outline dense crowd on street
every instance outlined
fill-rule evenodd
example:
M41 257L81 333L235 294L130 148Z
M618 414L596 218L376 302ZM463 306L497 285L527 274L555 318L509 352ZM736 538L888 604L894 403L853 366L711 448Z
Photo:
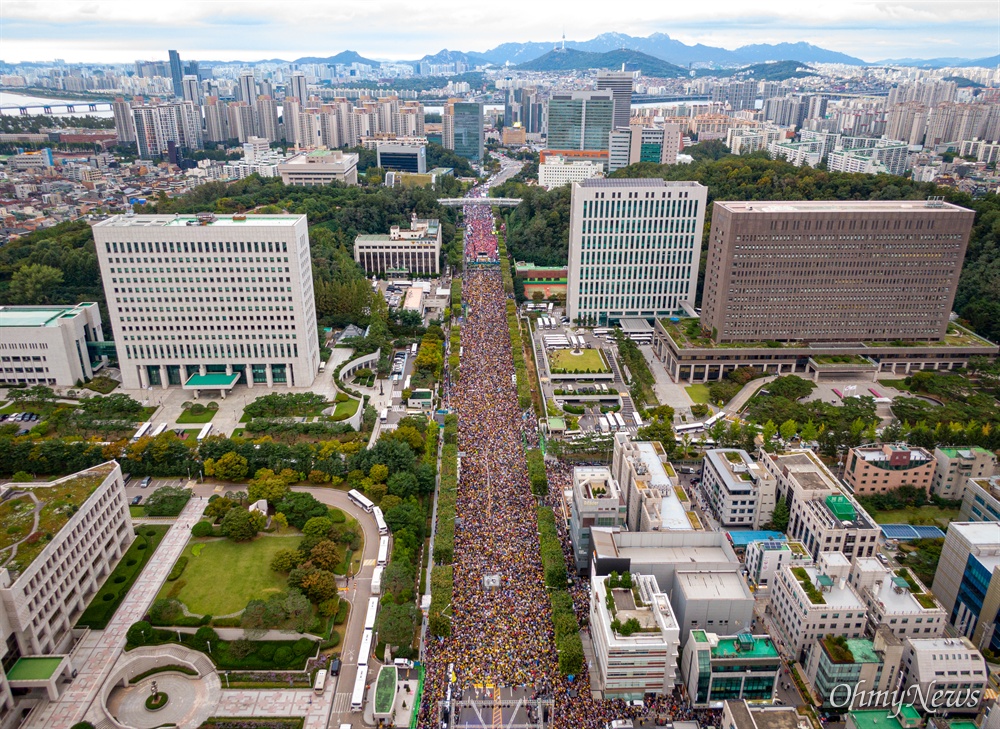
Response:
M427 678L418 722L425 729L437 728L439 702L445 697L453 665L455 688L467 696L477 686L522 687L528 696L555 701L551 725L560 729L603 729L610 720L625 718L640 719L650 726L654 718L695 718L678 697L662 698L638 708L622 701L592 701L586 664L572 682L558 674L550 606L540 563L535 499L531 494L524 453L525 438L535 441L534 418L519 408L513 380L514 370L506 319L506 300L498 269L466 271L462 292L466 305L459 382L453 386L451 404L459 413L460 482L457 495L454 564L454 584L450 637L428 642L424 657ZM487 206L465 207L467 260L495 259L497 248L493 217ZM587 582L577 579L571 589L578 617L585 618L588 603ZM571 471L554 468L554 494L565 485ZM569 539L562 519L557 519L564 548L569 555Z

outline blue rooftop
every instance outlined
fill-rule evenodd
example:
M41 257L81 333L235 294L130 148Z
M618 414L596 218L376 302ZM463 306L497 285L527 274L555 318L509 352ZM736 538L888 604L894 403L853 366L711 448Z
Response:
M932 538L944 538L945 534L941 529L935 526L924 526L904 524L886 524L880 525L883 537L886 539L905 541L917 539Z
M734 548L746 548L750 543L758 541L777 541L786 542L787 538L784 533L778 531L764 530L742 530L726 532L730 542Z

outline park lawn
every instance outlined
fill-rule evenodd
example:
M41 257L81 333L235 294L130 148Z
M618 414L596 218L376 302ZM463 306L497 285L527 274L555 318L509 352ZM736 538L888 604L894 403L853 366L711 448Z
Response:
M287 577L270 569L270 563L275 553L283 549L295 549L301 540L301 535L284 537L260 536L250 542L238 543L222 539L189 544L182 554L189 559L181 579L186 583L175 595L193 614L223 616L242 610L251 599L266 599L272 594L286 591ZM167 583L158 597L166 598L175 583Z
M129 509L130 515L133 519L145 517L145 508L142 506L129 505Z
M959 515L959 509L943 509L934 505L925 505L921 507L913 507L888 511L870 511L872 517L876 523L881 524L899 523L908 524L915 519L917 523L923 524L932 522L936 525L943 528L951 521L957 520Z
M352 398L345 402L338 403L335 410L333 417L335 420L342 419L346 419L353 416L357 411L360 402L357 400Z
M709 404L710 398L708 385L700 383L687 386L684 388L694 404Z
M176 421L179 424L209 423L213 418L217 411L215 410L207 410L203 413L197 414L192 413L191 410L184 410Z
M556 370L564 370L568 372L597 372L601 373L610 371L605 362L600 349L581 349L579 354L574 354L574 350L568 349L556 349L549 353L551 365Z

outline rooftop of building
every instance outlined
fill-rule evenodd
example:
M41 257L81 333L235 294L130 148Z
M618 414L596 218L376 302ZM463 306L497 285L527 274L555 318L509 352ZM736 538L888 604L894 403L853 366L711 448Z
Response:
M729 705L735 720L735 726L741 729L799 729L800 717L793 707L768 707L764 708L752 707L742 701L730 701L725 702Z
M86 307L97 306L94 302L82 302L74 306L0 306L0 328L7 327L57 327L62 319L75 317L84 311Z
M211 227L227 227L231 226L250 227L291 227L306 217L302 215L259 215L245 214L223 215L210 214L188 215L173 214L175 215L118 215L96 224L94 228L105 227L183 227L188 226Z
M933 599L907 569L901 570L902 575L895 575L887 568L883 567L877 559L866 558L858 561L858 566L867 571L874 571L881 576L872 589L873 597L881 603L886 614L919 613L941 609ZM861 561L869 564L862 565Z
M113 462L108 462L49 483L11 484L8 497L0 503L0 522L8 526L0 534L0 568L5 567L13 571L23 572L44 550L84 503L104 481L117 465ZM49 534L50 538L37 538Z
M939 446L937 449L949 459L957 459L955 458L970 459L979 455L985 455L989 456L993 455L991 451L978 446L956 447L949 447Z
M766 636L748 636L749 641L742 636L720 638L718 642L712 649L712 658L733 658L737 657L752 658L778 658L779 654L777 649L770 637ZM695 631L691 631L693 636Z
M65 658L61 656L54 657L42 656L20 657L7 673L8 680L16 682L23 681L44 681L50 679L62 664Z
M850 721L856 729L903 729L902 723L887 710L872 710L868 711L857 711L849 713Z
M772 454L767 454L773 462L795 479L802 489L809 491L831 491L840 492L840 485L831 475L815 453L807 450L798 450Z
M627 179L617 178L610 179L606 178L584 180L576 183L582 187L591 188L648 188L652 187L663 188L667 187L696 188L705 188L700 183L691 181L667 181L660 178L631 178Z
M847 639L842 636L827 635L820 639L821 644L832 662L844 664L852 663L856 664L867 663L880 663L881 660L875 650L873 642L867 639Z
M849 585L834 579L825 574L815 565L807 565L790 567L793 577L802 587L813 605L824 605L836 608L863 609L864 605Z
M281 166L317 164L344 166L356 166L359 160L359 154L344 152L342 150L320 149L300 152L284 160Z
M755 542L760 542L764 549L777 549L786 548L787 537L783 532L768 530L734 530L726 533L731 544L736 548L744 548Z
M584 498L589 499L621 499L622 497L619 486L612 476L610 469L603 467L576 467L573 472L574 486L578 485Z
M703 571L678 571L675 576L675 589L681 589L688 600L732 600L742 597L752 600L753 596L740 574L734 571Z
M912 213L924 212L971 213L967 208L941 201L932 203L925 200L851 200L829 201L776 200L778 201L715 201L716 206L738 213L795 213L810 214L823 213L862 213L866 212L879 213L895 212Z
M759 480L768 476L767 472L744 451L739 449L714 449L706 452L706 456L713 468L722 478L727 488L731 491L749 492L754 488Z
M853 449L859 458L870 463L878 463L885 462L894 455L906 453L909 457L909 463L914 467L935 461L932 453L921 447L911 447L904 444L879 444L868 446L860 446Z
M976 485L977 485L993 498L1000 499L1000 476L995 476L990 478L976 479L972 479ZM0 325L2 325L2 310L0 310Z
M982 547L995 547L1000 548L1000 523L994 522L952 522L948 525L949 534L953 532L961 536L967 541L974 545Z

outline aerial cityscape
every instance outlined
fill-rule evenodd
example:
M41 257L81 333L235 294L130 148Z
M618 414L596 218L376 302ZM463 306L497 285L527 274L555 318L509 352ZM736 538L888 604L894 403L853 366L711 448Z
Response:
M808 8L724 0L705 6L482 8L447 2L425 8L384 0L348 8L310 0L288 9L259 1L138 5L114 0L9 1L0 10L0 717L3 729L1000 729L1000 6L989 2L822 3Z

